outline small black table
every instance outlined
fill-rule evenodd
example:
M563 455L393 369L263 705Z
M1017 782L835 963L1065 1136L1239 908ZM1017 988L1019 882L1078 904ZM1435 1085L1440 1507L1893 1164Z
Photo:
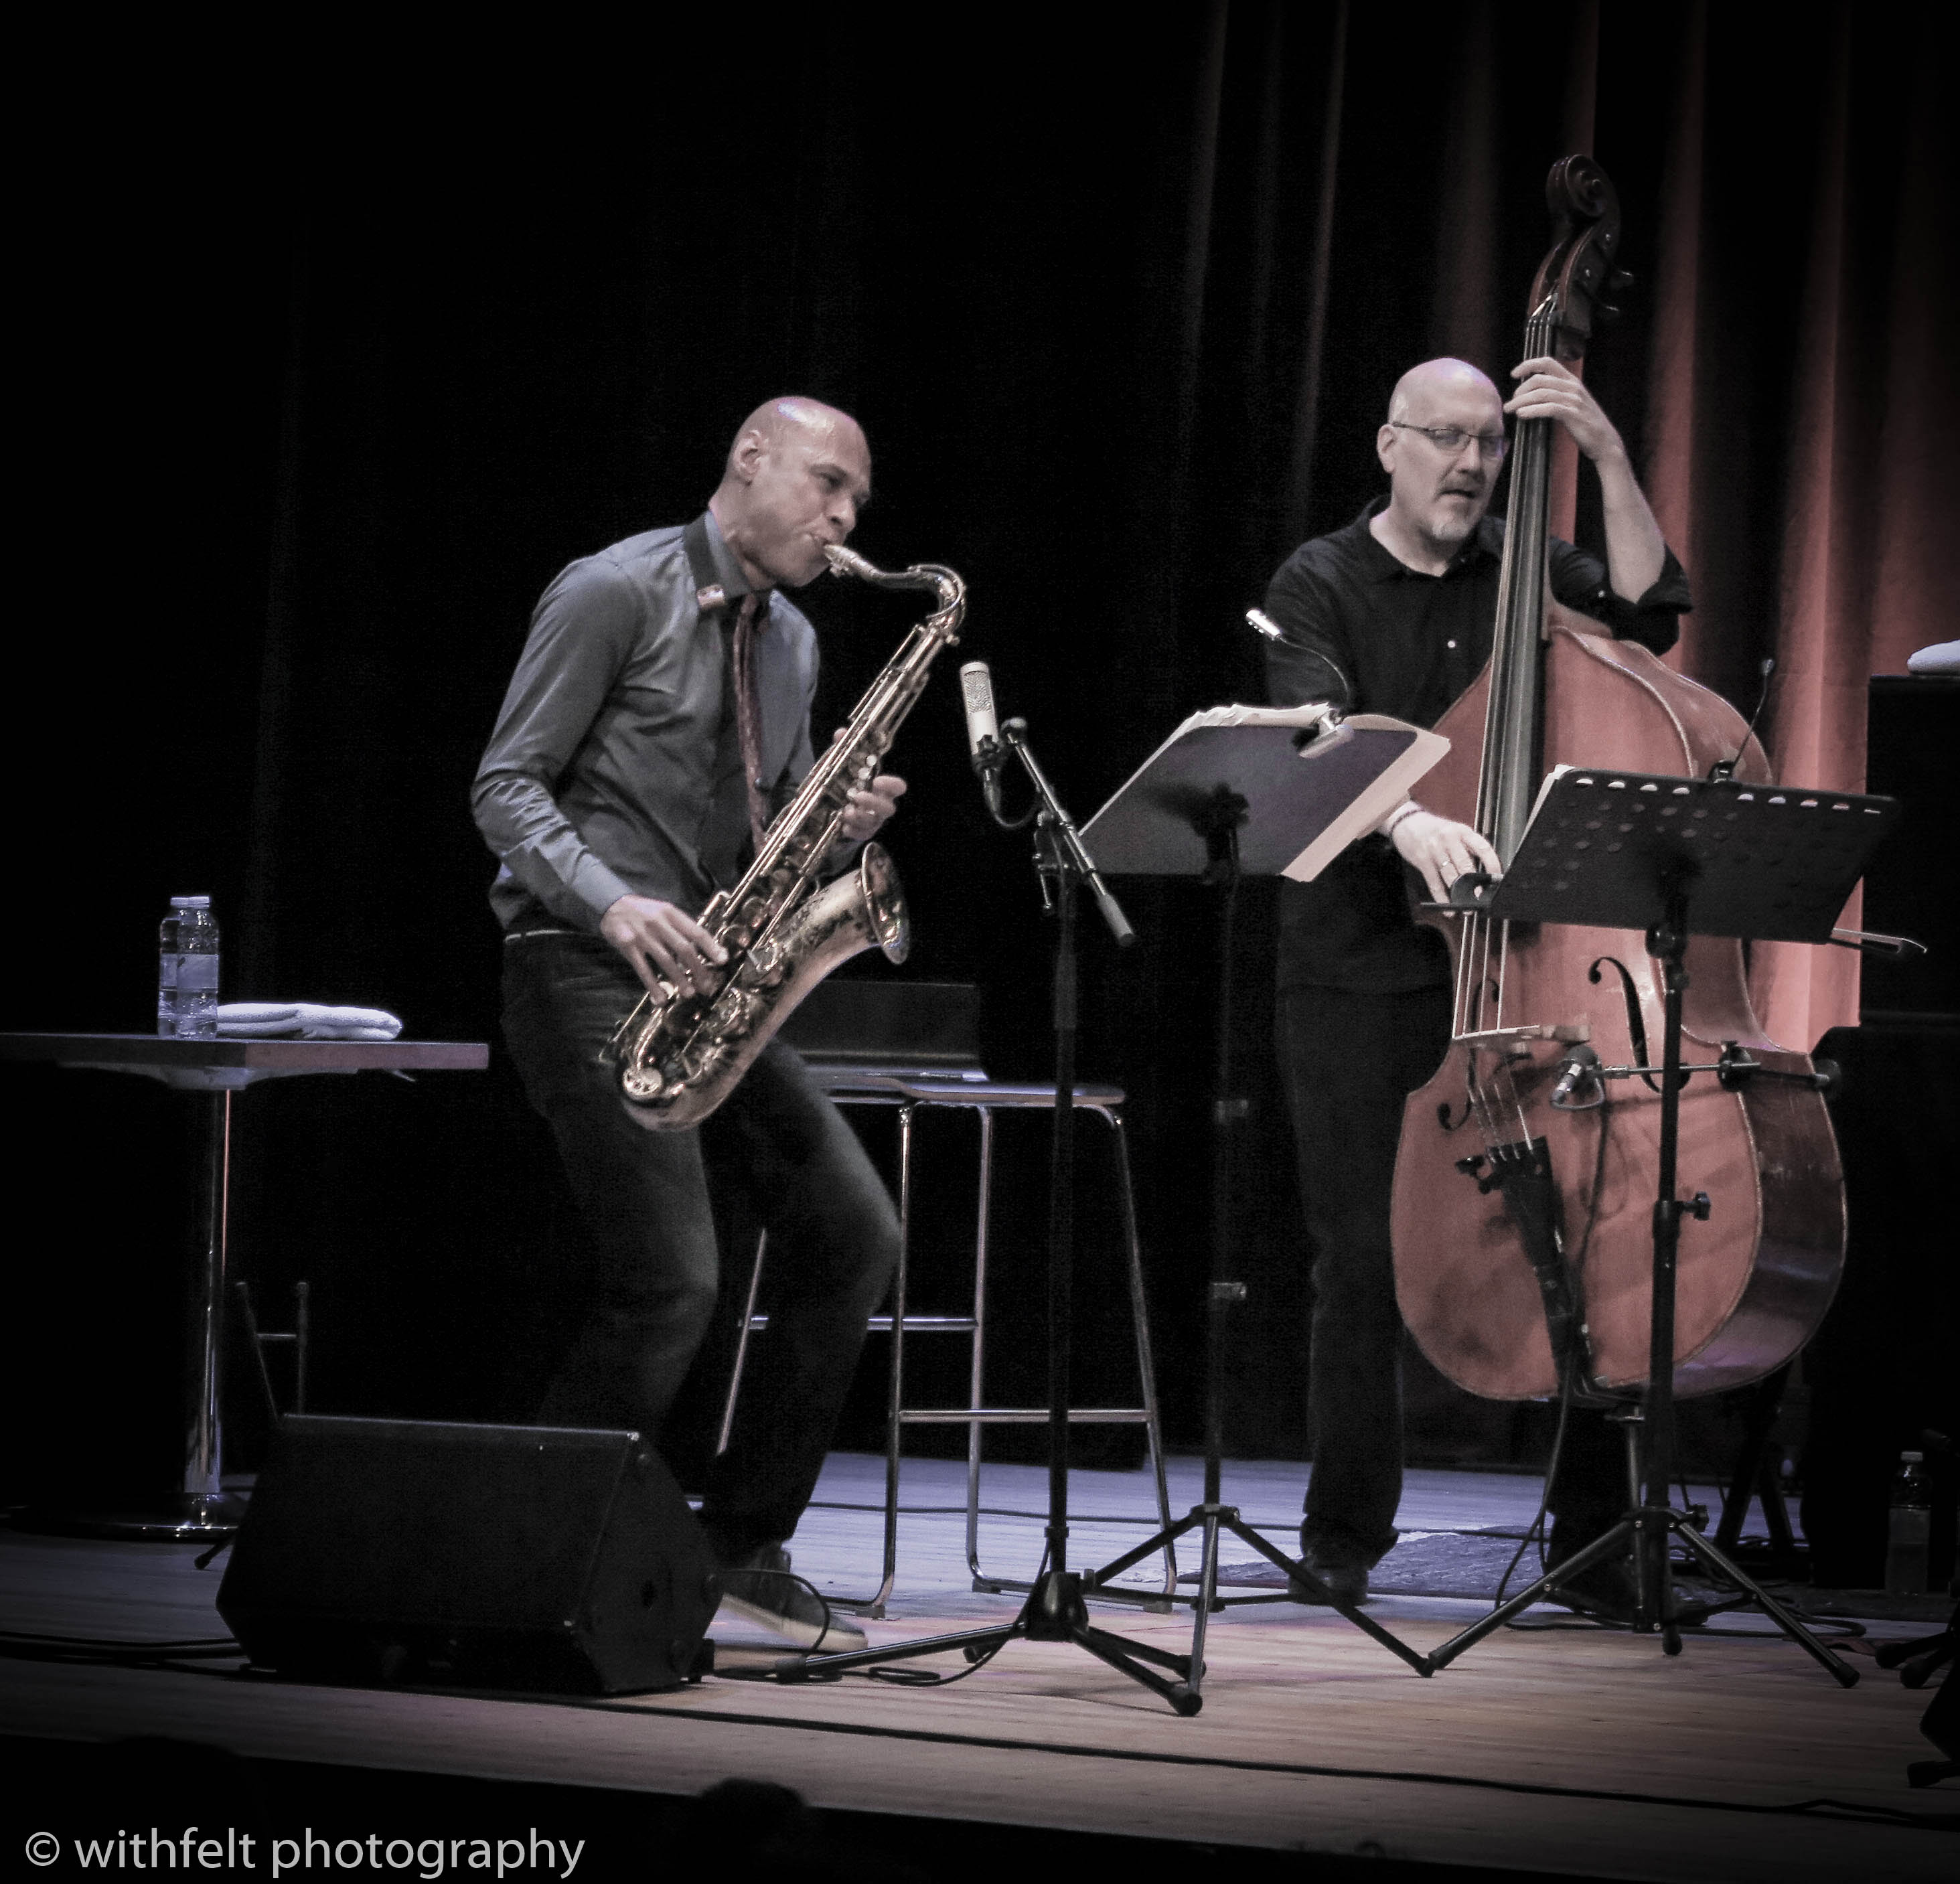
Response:
M238 1514L221 1488L222 1415L221 1400L233 1094L263 1079L317 1074L485 1069L489 1051L485 1043L229 1039L186 1040L138 1034L0 1034L0 1061L29 1062L147 1075L178 1090L204 1096L192 1285L187 1291L186 1403L180 1482L154 1514L63 1514L59 1528L97 1536L154 1541L219 1540L235 1530Z

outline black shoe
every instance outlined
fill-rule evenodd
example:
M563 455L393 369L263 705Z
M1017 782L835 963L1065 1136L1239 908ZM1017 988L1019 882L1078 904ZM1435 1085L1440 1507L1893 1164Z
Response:
M1333 1603L1352 1608L1367 1600L1369 1573L1373 1565L1363 1553L1322 1539L1310 1541L1302 1538L1302 1565L1326 1588L1325 1594L1297 1580L1290 1584L1290 1592L1296 1600L1313 1604Z
M1603 1622L1630 1627L1637 1622L1638 1608L1635 1579L1630 1559L1624 1555L1605 1557L1558 1585L1548 1593L1551 1600L1578 1613ZM1674 1592L1675 1621L1678 1627L1694 1627L1707 1620L1714 1610L1709 1603L1683 1600L1677 1590Z
M778 1544L757 1547L724 1566L720 1574L721 1607L814 1651L830 1654L851 1653L867 1647L866 1633L849 1619L835 1613L805 1581L791 1573L790 1554Z

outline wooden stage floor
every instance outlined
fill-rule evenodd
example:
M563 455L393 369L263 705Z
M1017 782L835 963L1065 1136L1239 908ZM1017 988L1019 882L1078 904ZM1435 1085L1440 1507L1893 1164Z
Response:
M271 1760L685 1796L732 1775L781 1781L824 1809L1180 1841L1194 1847L1188 1875L1209 1876L1202 1845L1618 1878L1713 1880L1952 1877L1960 1868L1954 1788L1908 1791L1904 1768L1933 1752L1916 1730L1926 1701L1859 1654L1860 1685L1841 1691L1796 1647L1740 1619L1667 1659L1656 1640L1581 1627L1506 1630L1425 1681L1333 1614L1281 1603L1232 1610L1212 1621L1202 1715L1180 1720L1147 1692L1071 1646L1020 1643L946 1691L858 1679L793 1688L715 1678L677 1693L593 1701L304 1686L234 1674L232 1664L148 1669L10 1660L0 1666L0 1734L59 1743L168 1735ZM217 1571L198 1571L189 1547L101 1543L0 1531L0 1586L8 1630L146 1641L218 1635ZM898 1584L889 1617L867 1625L875 1643L1008 1619L1018 1599L974 1593L963 1556L963 1466L908 1461ZM797 1569L842 1594L875 1584L877 1533L878 1460L835 1455L794 1547ZM1406 1530L1522 1527L1535 1507L1537 1481L1501 1474L1412 1473L1400 1520ZM1144 1474L1077 1473L1071 1549L1078 1565L1114 1557L1152 1506ZM1231 1465L1225 1493L1284 1544L1298 1516L1299 1467ZM1378 1596L1370 1613L1420 1650L1435 1646L1478 1612L1479 1604L1442 1598ZM1034 1517L994 1516L984 1524L982 1561L995 1574L1028 1575L1041 1549ZM1097 1603L1101 1625L1175 1650L1188 1646L1189 1617ZM1039 1512L1044 1474L990 1466L989 1509ZM1197 1498L1198 1462L1174 1461L1173 1510ZM42 1802L14 1799L14 1851ZM1871 1638L1925 1633L1924 1625L1873 1624ZM739 1631L717 1625L724 1652Z

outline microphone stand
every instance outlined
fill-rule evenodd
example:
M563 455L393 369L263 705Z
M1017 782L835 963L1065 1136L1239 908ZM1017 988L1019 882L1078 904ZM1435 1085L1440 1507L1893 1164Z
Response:
M851 1652L783 1658L771 1673L785 1684L827 1678L854 1669L956 1650L975 1665L1014 1640L1071 1642L1163 1698L1181 1717L1199 1713L1202 1699L1192 1678L1194 1660L1095 1627L1087 1617L1082 1574L1069 1570L1067 1550L1073 1273L1075 1056L1078 1018L1075 913L1077 890L1087 886L1118 945L1131 944L1134 934L1027 742L1026 722L1012 718L1001 725L1001 738L980 740L973 755L990 812L1004 828L1017 829L1034 822L1036 863L1045 905L1058 920L1052 996L1055 1111L1052 1151L1048 1266L1049 1495L1043 1565L1020 1612L1010 1623ZM1001 810L999 773L1010 756L1018 761L1036 795L1028 812L1010 820Z

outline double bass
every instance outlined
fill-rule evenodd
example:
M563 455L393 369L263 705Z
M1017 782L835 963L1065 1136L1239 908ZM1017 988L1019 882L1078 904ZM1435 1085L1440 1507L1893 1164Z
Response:
M1615 1397L1648 1383L1660 1098L1657 1078L1575 1081L1589 1064L1648 1066L1662 1036L1661 973L1637 932L1502 922L1471 910L1425 914L1449 945L1455 978L1451 1046L1440 1072L1407 1101L1394 1183L1392 1232L1397 1295L1403 1317L1427 1358L1458 1386L1487 1398ZM1452 748L1421 788L1427 807L1478 829L1507 866L1522 836L1542 777L1559 763L1701 778L1721 764L1745 782L1772 783L1765 752L1726 701L1549 597L1546 577L1552 420L1518 424L1493 650L1487 668L1438 723ZM1679 1175L1682 1191L1707 1194L1708 1215L1681 1222L1675 1326L1673 1393L1702 1395L1748 1384L1787 1361L1816 1330L1842 1270L1845 1228L1841 1169L1823 1094L1804 1078L1753 1079L1733 1090L1710 1073L1692 1074L1680 1089ZM1524 357L1582 357L1599 296L1613 277L1620 214L1612 184L1590 157L1575 155L1554 165L1547 187L1555 237L1531 290ZM1808 1075L1808 1057L1766 1037L1750 1006L1741 942L1697 936L1686 948L1683 1058L1706 1063L1732 1042L1767 1069Z

